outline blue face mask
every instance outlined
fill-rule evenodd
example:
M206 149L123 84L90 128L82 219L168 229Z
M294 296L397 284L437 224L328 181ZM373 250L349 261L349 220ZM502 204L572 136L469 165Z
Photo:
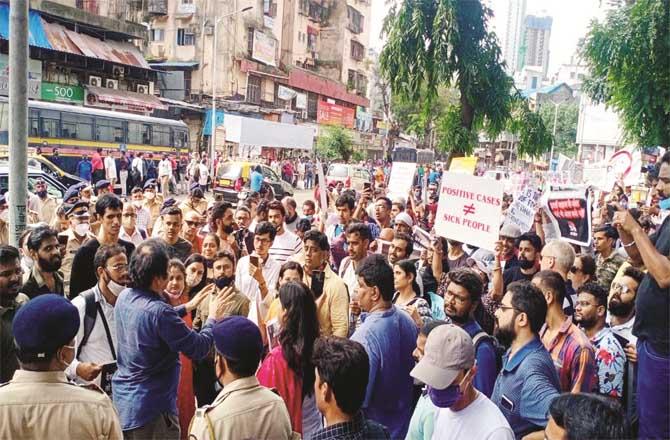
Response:
M659 208L662 210L669 210L670 208L670 198L668 198L661 200L659 203Z
M462 394L459 385L450 385L450 386L442 390L435 389L429 386L428 394L433 404L439 408L449 408L452 406L461 398Z

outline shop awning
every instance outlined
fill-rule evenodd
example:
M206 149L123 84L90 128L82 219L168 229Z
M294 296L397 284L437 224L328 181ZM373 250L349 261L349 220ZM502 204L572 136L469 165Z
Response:
M314 136L314 132L312 128L306 126L274 122L261 119L251 118L225 113L224 123L227 141L238 143L241 146L267 147L310 150L313 148Z
M42 21L39 13L35 11L29 11L28 23L29 27L29 45L46 49L52 49L49 41L46 36ZM10 12L9 4L4 3L0 3L0 38L2 39L9 40L9 18Z
M202 112L205 110L202 106L190 103L184 101L176 100L160 97L159 100L163 103L169 106L174 107L178 107L184 109Z
M122 106L142 111L163 110L167 110L168 107L157 97L152 95L132 92L108 88L104 88L91 86L86 86L87 93L86 104L93 106L99 106L99 103L113 105Z
M61 25L56 23L50 23L43 20L44 28L47 37L53 49L60 51L108 61L118 64L132 66L151 70L150 66L136 47L132 43L110 40L104 41L89 35L72 31Z

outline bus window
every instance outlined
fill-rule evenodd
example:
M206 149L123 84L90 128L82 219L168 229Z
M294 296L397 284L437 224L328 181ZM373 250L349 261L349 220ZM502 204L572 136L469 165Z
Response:
M403 147L394 147L393 154L392 158L394 162L417 162L417 150L413 148Z
M135 122L128 122L128 143L133 144L138 144L151 145L151 126L148 124L139 123Z
M163 125L155 124L153 125L152 140L152 145L159 146L171 146L170 137L170 127Z
M104 118L96 118L96 140L106 142L124 143L125 136L124 135L124 121Z
M38 110L30 109L29 116L29 135L33 137L37 137L40 135L39 128L39 114Z
M178 149L186 148L188 144L187 145L188 134L187 132L181 129L173 129L174 143L174 147Z
M89 116L81 115L74 113L68 113L64 112L62 115L62 120L61 133L63 138L67 138L87 140L93 140L93 118Z
M61 114L59 111L49 110L40 110L41 132L41 137L47 137L56 138L60 136L60 118Z
M0 102L0 144L7 145L8 143L8 125L9 107L7 103Z

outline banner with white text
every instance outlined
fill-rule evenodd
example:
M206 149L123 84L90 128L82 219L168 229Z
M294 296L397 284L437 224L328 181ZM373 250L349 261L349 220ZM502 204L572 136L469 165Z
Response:
M495 242L498 238L501 219L503 188L499 181L459 173L445 172L442 179L435 228L438 235L474 246L493 251Z

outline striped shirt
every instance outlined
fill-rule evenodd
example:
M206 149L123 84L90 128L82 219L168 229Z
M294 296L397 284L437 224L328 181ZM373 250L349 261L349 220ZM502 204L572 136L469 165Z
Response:
M540 332L540 336L545 347L550 353L559 376L561 391L574 393L585 392L597 392L598 388L597 368L594 349L589 339L583 331L573 324L572 317L568 316L560 328L558 333L553 339L549 341L548 326L544 325Z
M303 244L299 237L293 233L285 230L285 231L282 235L276 234L272 247L269 249L269 253L272 258L281 265L287 261L288 259L302 251L303 247Z

